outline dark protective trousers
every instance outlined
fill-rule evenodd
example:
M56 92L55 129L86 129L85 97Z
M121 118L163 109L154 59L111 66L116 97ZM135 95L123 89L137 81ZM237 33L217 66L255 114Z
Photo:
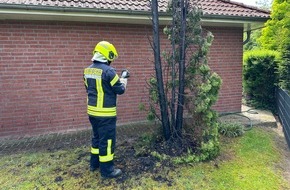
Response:
M89 116L89 120L92 126L93 134L92 141L91 154L91 158L90 162L91 168L96 168L100 166L100 170L102 175L107 175L114 171L114 164L113 160L115 147L116 137L116 117L104 118L106 117L93 117Z

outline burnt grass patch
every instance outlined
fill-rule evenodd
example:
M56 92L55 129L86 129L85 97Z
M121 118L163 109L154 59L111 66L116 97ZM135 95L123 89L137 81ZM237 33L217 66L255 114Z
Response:
M144 134L138 138L130 139L124 141L119 144L116 148L116 156L114 162L116 167L121 169L123 173L120 177L116 179L116 182L120 184L133 177L136 179L140 178L144 175L150 177L154 180L161 183L165 183L169 186L172 186L173 181L174 181L172 177L168 175L170 171L174 171L177 166L172 162L172 158L179 157L186 153L189 146L195 147L193 142L188 138L184 138L182 142L178 142L174 141L164 142L161 137L155 134ZM153 156L155 152L159 156Z
M101 186L111 182L117 183L127 189L129 189L127 181L134 180L137 184L139 179L144 178L150 178L161 183L165 183L170 187L173 183L173 177L168 175L170 171L174 171L177 166L174 165L170 159L184 151L179 148L173 148L169 146L163 141L159 126L151 123L147 123L143 124L138 124L117 127L117 142L114 161L116 167L121 169L124 173L116 179L110 180L101 180L98 182ZM71 178L79 180L79 185L84 188L90 188L91 186L87 179L90 156L91 131L87 129L87 131L55 135L54 134L26 139L22 139L20 144L26 147L18 147L18 149L10 149L14 151L4 151L5 154L15 154L41 152L49 153L48 157L51 158L51 161L44 163L52 167L51 173L54 175L53 182L59 185ZM33 167L38 164L30 161L25 164L27 168ZM64 165L54 165L57 161L68 160ZM9 147L13 147L17 140L12 140L8 142ZM159 158L154 155L154 152L160 155L167 155L167 158ZM95 177L100 177L99 170L95 173L89 174ZM33 146L26 146L25 142L32 142ZM45 142L40 145L38 142ZM68 151L73 154L69 154L65 151ZM44 186L48 185L43 182Z
M159 178L155 175L163 173L165 167L168 167L164 164L159 162L159 160L151 155L150 152L140 154L136 149L135 145L137 144L135 139L135 141L126 141L117 147L116 153L117 157L115 159L115 165L123 171L123 174L118 178L116 180L117 183L122 183L131 178L134 177L138 178L140 175L145 173L150 174L157 181L159 181L160 177ZM144 149L144 151L148 151L148 149ZM157 163L159 163L157 168Z

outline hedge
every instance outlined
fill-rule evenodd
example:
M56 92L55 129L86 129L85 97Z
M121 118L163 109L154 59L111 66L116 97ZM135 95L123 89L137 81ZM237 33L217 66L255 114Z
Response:
M243 86L244 94L246 95L248 103L250 102L253 106L263 108L269 109L273 109L275 104L275 87L277 86L279 79L278 67L280 63L280 53L275 51L267 50L252 50L254 51L249 51L244 54L243 67Z

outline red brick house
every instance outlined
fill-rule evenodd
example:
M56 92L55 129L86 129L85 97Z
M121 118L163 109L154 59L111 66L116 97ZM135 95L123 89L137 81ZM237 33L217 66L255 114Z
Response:
M86 113L86 96L82 78L84 68L91 64L92 51L97 42L101 40L107 40L114 44L119 53L119 57L113 64L119 74L122 68L128 68L131 73L126 94L118 98L118 124L142 121L146 120L146 114L138 109L139 104L148 100L147 96L146 81L154 72L153 67L153 54L147 38L152 35L152 28L150 20L150 7L147 0L56 0L0 0L0 137L15 136L23 136L90 128ZM209 60L210 67L222 77L223 83L215 109L221 112L239 111L241 107L242 91L242 73L243 33L260 26L269 18L269 12L227 0L199 0L199 4L204 9L203 25L214 34L215 38L210 51ZM170 22L170 17L166 14L167 0L160 0L160 24L165 25ZM164 48L168 43L164 35L162 42Z

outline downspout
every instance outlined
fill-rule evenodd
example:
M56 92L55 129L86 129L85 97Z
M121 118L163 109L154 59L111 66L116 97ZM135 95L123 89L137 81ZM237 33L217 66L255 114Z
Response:
M250 29L248 32L247 30L247 35L246 39L243 43L243 45L247 44L250 40L251 33Z
M265 28L265 26L264 26L250 30L246 31L247 35L247 37L245 41L244 40L243 45L247 44L250 40L251 34L251 32L257 30Z

